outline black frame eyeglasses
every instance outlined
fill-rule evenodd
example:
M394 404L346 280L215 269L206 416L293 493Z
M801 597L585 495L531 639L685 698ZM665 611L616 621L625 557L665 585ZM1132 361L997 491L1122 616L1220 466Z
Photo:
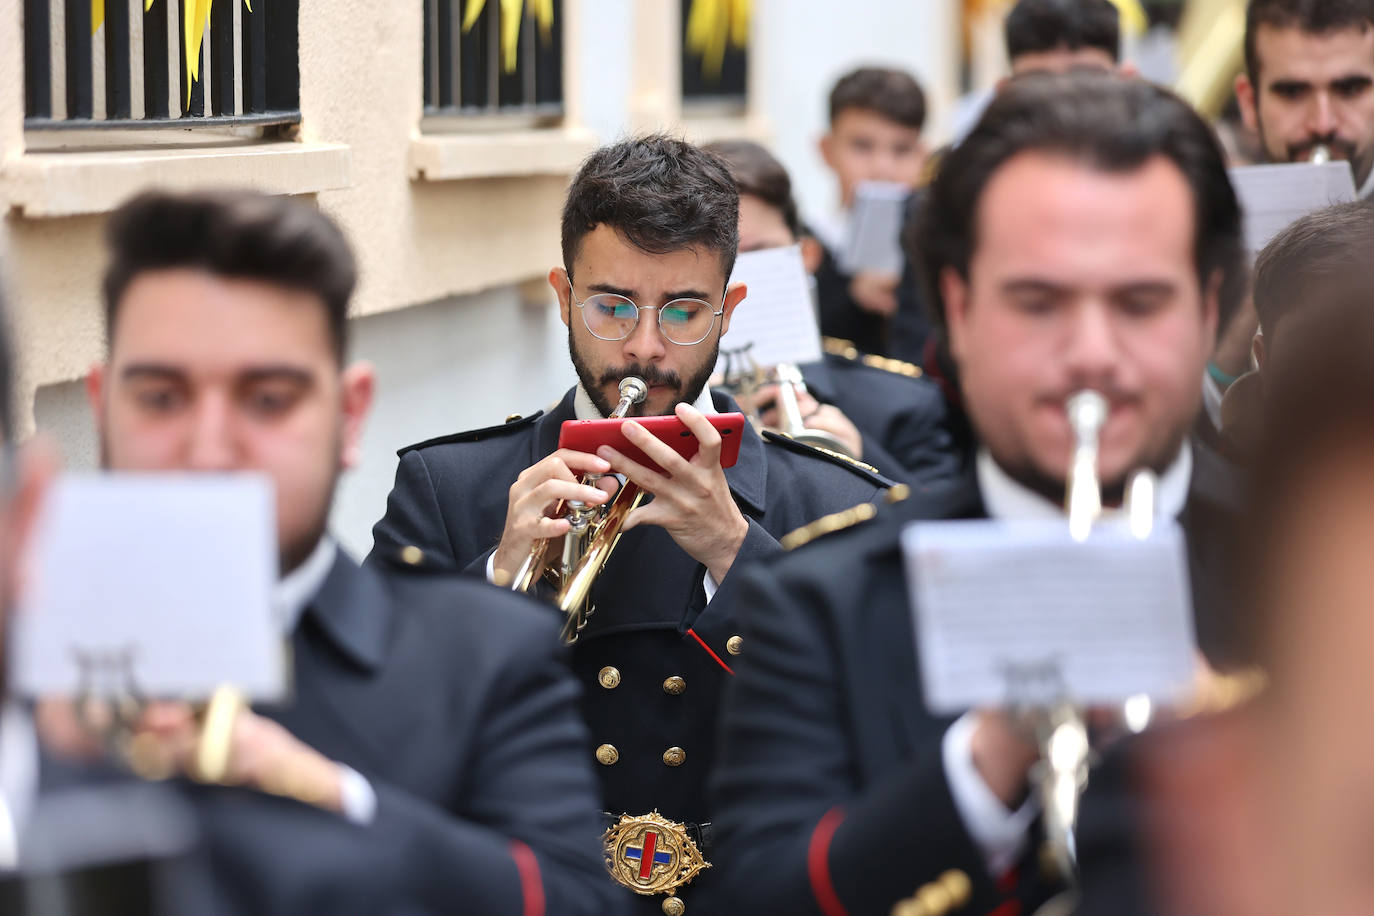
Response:
M627 339L637 327L641 310L656 311L659 333L667 342L680 346L691 346L701 343L709 337L725 308L716 309L712 303L697 298L681 298L672 300L660 306L640 306L624 296L602 292L589 295L580 301L573 299L573 303L581 313L588 332L598 339L613 342ZM707 315L711 320L702 322Z

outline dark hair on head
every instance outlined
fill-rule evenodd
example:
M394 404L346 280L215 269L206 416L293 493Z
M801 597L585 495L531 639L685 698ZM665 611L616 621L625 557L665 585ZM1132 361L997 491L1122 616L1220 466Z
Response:
M893 122L918 131L923 128L926 116L926 104L925 93L914 77L902 70L882 67L862 67L843 75L832 88L829 98L829 120L832 126L842 112L853 109L872 111Z
M1374 247L1374 204L1360 200L1335 205L1312 212L1300 218L1276 235L1257 256L1254 269L1253 299L1266 340L1272 341L1277 327L1284 318L1298 310L1308 311L1311 307L1334 298L1345 298L1371 288L1369 263Z
M249 191L202 191L185 193L156 191L141 193L118 208L110 217L106 235L111 257L103 282L107 340L113 340L120 303L129 285L143 272L187 268L201 270L223 278L249 279L316 294L325 306L333 351L341 363L346 353L348 306L356 281L356 264L350 247L337 225L315 207L288 198Z
M599 225L608 225L635 247L650 254L665 254L699 246L719 255L728 280L738 248L738 191L726 165L719 158L686 141L661 134L627 139L598 149L586 159L571 183L562 215L561 232L563 263L571 276L582 239Z
M1200 285L1206 290L1216 275L1220 277L1218 329L1224 328L1245 294L1247 274L1240 208L1227 174L1223 153L1210 128L1190 106L1168 91L1139 80L1092 72L1062 75L1034 74L1018 79L995 98L974 130L946 159L930 188L919 221L904 239L909 260L921 265L935 324L942 330L947 322L939 278L947 267L966 279L978 238L979 201L996 172L1015 157L1028 151L1060 156L1102 173L1128 173L1160 156L1176 165L1192 191L1194 219L1194 257Z
M1315 35L1326 35L1336 31L1354 29L1364 32L1374 25L1374 4L1367 0L1250 0L1247 8L1244 38L1244 55L1247 75L1258 93L1260 66L1256 44L1257 31L1262 26L1278 29L1295 29Z
M1104 51L1115 62L1120 58L1120 13L1111 0L1020 0L1007 15L1004 24L1004 33L1008 56L1012 60L1027 54L1048 52L1060 49L1075 51L1087 48Z
M784 166L762 145L750 140L723 140L706 145L703 149L723 159L733 177L740 195L752 195L780 213L787 227L794 237L801 237L802 229L797 206L793 196L791 180Z

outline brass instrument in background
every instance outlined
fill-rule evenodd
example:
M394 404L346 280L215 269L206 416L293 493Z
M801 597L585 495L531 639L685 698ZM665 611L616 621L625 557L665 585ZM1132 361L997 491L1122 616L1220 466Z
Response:
M807 390L798 364L782 362L769 371L758 366L749 352L752 348L751 343L733 350L721 350L725 360L724 386L741 402L750 421L756 428L763 428L755 402L755 393L767 384L776 384L778 389L777 406L782 425L774 431L807 445L836 453L852 459L857 457L843 441L828 431L806 427L798 405L797 392Z
M529 592L541 578L551 573L557 588L555 603L567 616L561 636L569 644L575 642L590 615L589 597L592 586L605 565L621 534L626 518L642 501L644 493L638 485L627 479L612 499L598 508L575 500L562 501L555 509L555 516L568 518L571 528L563 537L561 557L557 571L548 568L549 540L537 539L510 585L513 590ZM620 401L608 419L623 419L632 407L645 399L649 388L642 379L631 376L621 380L619 387ZM581 476L580 483L592 486L604 475L589 473Z

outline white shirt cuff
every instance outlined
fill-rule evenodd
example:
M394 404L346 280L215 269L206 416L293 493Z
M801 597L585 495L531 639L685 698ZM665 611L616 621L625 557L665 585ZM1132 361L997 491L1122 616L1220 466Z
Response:
M340 790L340 798L343 816L350 822L359 825L368 825L374 820L378 803L375 791L366 778L348 766L337 763L341 779Z
M982 854L991 876L999 876L1015 864L1026 845L1030 828L1039 812L1033 796L1015 811L1009 810L984 782L973 761L972 740L976 725L975 715L971 712L965 714L948 729L942 740L942 757L949 786L956 808L965 827Z
M487 581L491 584L496 584L494 563L495 555L495 550L493 550L486 561L485 574Z
M707 605L712 600L720 585L715 582L709 570L703 574L703 586Z

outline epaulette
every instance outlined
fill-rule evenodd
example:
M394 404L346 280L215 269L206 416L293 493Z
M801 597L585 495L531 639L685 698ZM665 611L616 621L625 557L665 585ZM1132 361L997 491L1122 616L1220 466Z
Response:
M873 503L865 502L842 511L824 516L785 535L779 543L785 550L793 550L824 535L849 528L874 518L878 509ZM898 484L887 491L883 499L889 503L899 502L909 497L910 489L906 484Z
M902 360L870 354L861 353L852 341L834 337L823 337L822 341L825 352L870 367L912 378L919 378L924 374L923 370L915 364Z
M879 486L888 487L893 486L893 481L883 475L873 466L836 451L800 442L785 433L766 429L761 431L765 441L783 446L795 452L821 458L859 474Z
M503 435L528 426L532 424L544 414L542 410L526 416L515 414L510 415L503 424L441 436L403 447L397 451L398 458L408 452L439 445L467 442L476 442L497 435Z

